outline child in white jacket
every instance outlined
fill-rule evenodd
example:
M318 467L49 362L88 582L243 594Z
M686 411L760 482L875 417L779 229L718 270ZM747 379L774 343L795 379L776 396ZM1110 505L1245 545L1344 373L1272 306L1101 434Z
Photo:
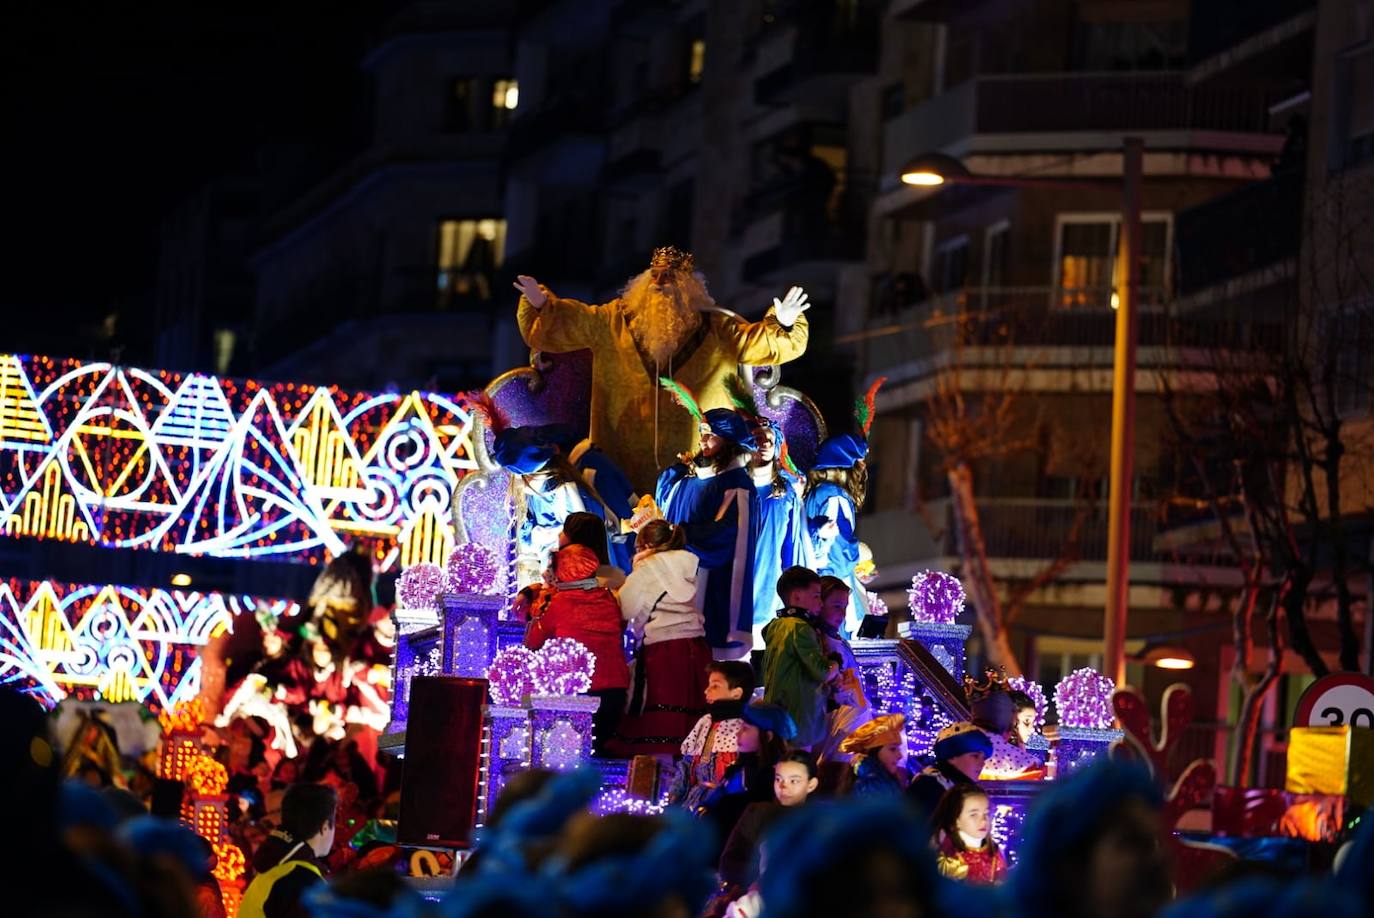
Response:
M633 569L619 592L622 615L641 644L632 668L629 709L619 728L619 735L609 749L614 755L674 754L703 712L703 697L712 655L704 636L704 620L700 605L703 579L698 576L698 557L685 549L685 532L660 519L648 523L638 532Z

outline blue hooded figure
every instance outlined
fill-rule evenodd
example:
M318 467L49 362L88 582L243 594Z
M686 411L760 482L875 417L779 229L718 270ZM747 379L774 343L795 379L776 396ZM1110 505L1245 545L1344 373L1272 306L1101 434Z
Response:
M860 558L859 540L856 532L859 509L865 497L867 478L865 462L868 446L865 440L851 433L828 437L820 447L815 463L809 471L804 510L818 573L838 578L850 586L850 607L846 615L845 630L850 637L856 633L863 614L865 589L855 576L855 568Z
M746 465L756 445L749 423L733 409L716 408L702 414L693 401L684 402L700 420L702 445L697 454L662 471L656 489L656 501L666 521L685 528L688 549L700 559L700 570L707 580L702 594L706 638L718 659L746 657L753 647L754 605L753 575L756 552L758 499ZM670 386L679 399L691 400L689 392Z
M516 506L518 553L539 572L547 567L567 517L574 512L590 512L605 521L606 510L598 495L591 489L540 427L515 427L502 430L494 438L492 459L512 476L517 485Z

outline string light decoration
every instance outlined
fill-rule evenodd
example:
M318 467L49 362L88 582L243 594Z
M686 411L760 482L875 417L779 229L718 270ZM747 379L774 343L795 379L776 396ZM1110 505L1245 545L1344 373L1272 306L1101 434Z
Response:
M221 557L271 557L317 564L344 550L344 538L367 540L382 571L422 561L443 563L453 545L448 515L458 481L477 468L472 444L473 416L456 398L434 393L372 393L290 383L277 384L37 356L0 354L0 522L8 535Z
M212 849L215 855L215 865L212 872L219 884L226 915L233 915L237 914L243 893L243 878L246 866L246 859L241 849L231 842L212 842Z
M444 572L437 564L427 563L420 563L405 569L397 580L396 595L398 603L401 607L411 610L436 609L440 603L440 596L444 588Z
M498 705L519 705L526 696L536 693L536 682L534 673L535 653L521 644L503 649L496 655L487 671L486 677L489 682L488 692L493 702Z
M589 808L592 813L602 816L612 813L628 813L636 815L660 815L668 805L666 795L655 801L647 800L632 796L622 787L607 787L602 790L592 802Z
M543 695L575 695L587 692L590 688L596 660L595 654L578 641L568 638L556 638L545 643L534 655L533 671L536 693Z
M479 543L468 542L457 546L450 554L445 565L445 579L447 592L457 594L501 595L505 593L504 573L496 554Z
M227 770L223 765L206 755L203 755L191 762L185 772L184 779L195 794L202 796L212 796L222 794L227 786L228 780Z
M68 696L81 700L132 701L161 712L200 692L200 649L213 639L232 629L238 617L263 611L277 617L299 615L300 605L288 600L216 593L38 581L11 580L0 583L0 682L11 683L51 708Z
M1019 676L1013 676L1006 679L1009 689L1022 692L1032 700L1035 706L1035 726L1037 730L1044 727L1048 704L1043 689L1038 682Z
M951 575L941 571L925 570L914 576L908 591L908 605L915 621L943 624L954 624L965 605L965 592L959 580Z
M1114 681L1090 668L1085 667L1068 674L1055 686L1054 699L1061 727L1106 730L1112 728L1115 718L1111 699L1116 687Z

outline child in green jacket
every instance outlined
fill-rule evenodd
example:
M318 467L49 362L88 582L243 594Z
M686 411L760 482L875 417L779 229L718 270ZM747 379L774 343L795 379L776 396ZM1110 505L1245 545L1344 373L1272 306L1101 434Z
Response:
M797 735L791 746L808 749L826 738L827 731L826 698L825 686L838 675L839 665L827 656L819 640L814 617L821 607L821 578L811 569L795 566L784 571L778 581L777 589L785 607L763 630L765 645L763 664L765 691L763 701L785 708L797 724Z

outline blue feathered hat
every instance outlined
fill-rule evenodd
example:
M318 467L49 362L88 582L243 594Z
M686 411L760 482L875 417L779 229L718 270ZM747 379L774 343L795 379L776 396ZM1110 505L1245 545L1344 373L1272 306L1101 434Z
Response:
M1156 809L1163 804L1161 791L1148 771L1140 764L1117 762L1104 759L1076 772L1067 779L1056 782L1040 796L1027 815L1018 866L1010 881L1012 899L1021 904L1025 915L1033 918L1061 914L1061 898L1065 893L1056 878L1060 876L1059 865L1064 858L1078 855L1115 809L1135 798Z
M169 856L183 866L192 880L198 883L205 881L210 875L209 859L206 852L207 844L192 831L176 821L149 815L132 818L121 826L118 833L121 840L140 855L146 857L162 855Z
M985 732L970 722L965 721L947 725L937 734L933 749L936 760L945 761L967 753L981 751L986 756L992 755L992 742Z
M559 423L550 423L531 428L538 441L546 445L553 446L565 454L570 452L582 438L569 426Z
M571 872L557 857L546 864L544 872L558 889L560 898L572 914L589 915L608 913L635 914L656 904L669 894L677 894L685 903L690 914L698 914L714 887L714 866L711 861L713 829L703 821L692 818L683 809L668 809L659 816L666 823L650 840L643 850L636 853L602 858Z
M540 434L538 428L526 427L514 427L502 431L495 436L492 451L492 458L502 468L514 474L527 475L538 473L544 469L557 451L556 447Z
M842 468L847 469L851 467L858 461L866 458L868 450L867 441L858 436L846 433L828 437L820 446L812 469L821 470Z
M1364 914L1357 899L1350 891L1340 889L1336 884L1320 882L1312 878L1286 878L1281 881L1271 877L1255 877L1201 892L1173 904L1161 913L1161 918L1250 918L1255 915L1270 918L1299 918L1318 915L1328 918L1350 918Z
M779 821L765 837L764 844L771 851L784 852L782 857L770 857L760 880L760 892L769 915L815 914L817 904L813 902L819 875L841 858L862 854L876 847L892 850L905 863L903 873L923 901L928 901L941 885L929 844L930 830L907 807L890 797L881 798L861 797L842 801L809 803Z
M742 720L761 730L767 730L784 741L791 741L797 735L797 725L788 711L779 705L769 703L758 702L745 706Z
M702 420L717 436L750 451L757 450L757 444L754 438L751 425L743 416L733 409L717 408L705 411Z

